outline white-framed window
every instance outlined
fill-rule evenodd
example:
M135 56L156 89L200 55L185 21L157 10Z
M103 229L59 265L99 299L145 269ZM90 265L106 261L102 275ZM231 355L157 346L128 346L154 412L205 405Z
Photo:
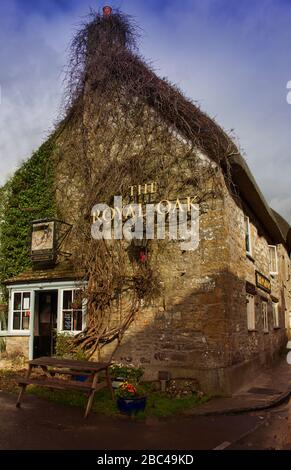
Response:
M251 331L255 330L256 326L255 309L255 299L254 295L249 294L248 293L246 297L247 305L247 326L249 331Z
M71 332L78 332L82 331L83 327L83 303L82 299L80 295L81 291L78 289L69 289L63 291L62 300L62 331Z
M31 304L31 292L13 292L12 313L12 331L25 331L29 330L30 326Z
M279 306L278 302L272 302L273 320L274 328L279 328L280 324L279 323Z
M277 274L278 272L278 262L277 251L277 247L274 245L269 245L269 269L271 274Z
M244 221L245 239L245 243L246 253L250 255L252 254L252 250L251 233L250 222L249 217L245 216L244 217Z
M263 326L263 330L264 332L268 332L269 331L268 318L268 303L266 301L262 301L262 308Z

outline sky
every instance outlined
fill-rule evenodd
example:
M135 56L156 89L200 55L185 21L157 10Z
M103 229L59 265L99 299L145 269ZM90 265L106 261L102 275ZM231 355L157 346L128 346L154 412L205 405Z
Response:
M234 131L247 162L270 206L279 212L291 223L291 147L290 143L291 117L291 95L287 100L287 84L291 79L291 0L109 0L108 4L133 16L141 31L139 42L140 53L152 65L159 76L166 77L178 85L187 96L200 104L202 109L217 120L227 131ZM69 44L72 36L91 8L97 10L104 6L104 2L90 0L0 0L0 83L1 91L0 114L0 185L4 183L20 164L47 138L59 116L63 89L64 68L67 62Z

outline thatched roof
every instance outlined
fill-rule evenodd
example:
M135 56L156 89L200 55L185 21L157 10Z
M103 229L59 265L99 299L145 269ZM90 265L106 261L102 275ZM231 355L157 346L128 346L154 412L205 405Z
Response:
M133 75L146 74L148 86L147 88L148 104L157 110L170 124L175 126L185 137L191 140L194 132L196 136L195 142L211 159L224 165L223 159L219 159L218 155L226 153L230 167L232 179L236 186L239 195L246 201L273 241L275 243L287 244L289 250L291 250L291 230L289 224L285 221L284 227L279 219L283 219L270 208L255 180L245 160L232 140L215 120L211 118L190 100L184 97L178 89L165 80L157 77L155 73L143 64L138 58L131 54L132 71Z
M171 126L176 127L178 131L188 139L194 142L195 146L201 150L209 157L225 167L225 161L222 157L227 156L227 166L230 171L232 179L240 196L249 206L268 234L273 243L285 245L291 252L291 229L287 222L281 223L282 218L271 210L256 182L247 164L236 145L226 132L222 129L216 121L201 110L197 104L186 98L178 88L166 80L159 78L151 68L137 55L122 43L122 47L116 48L116 60L107 62L108 74L118 77L122 81L126 81L130 78L132 93L146 100L148 104L158 112ZM118 29L118 25L122 18L118 15L112 15L111 20L114 24L114 30ZM98 22L109 22L108 18L98 17ZM126 68L120 65L126 63Z
M156 110L169 125L176 129L198 149L216 162L220 164L226 175L230 173L231 179L236 186L237 193L250 207L274 243L286 244L291 252L291 243L290 226L282 230L282 226L270 208L259 188L249 168L236 145L230 137L215 120L202 111L198 105L189 99L174 85L167 80L159 78L151 67L136 53L135 36L135 27L128 16L117 11L107 17L92 13L89 21L74 38L72 45L71 70L69 74L68 87L70 98L68 112L64 124L73 117L76 111L78 101L85 88L85 84L89 82L91 88L97 92L106 88L113 78L122 87L126 86L127 92L146 101L149 106Z
M85 273L81 271L76 272L74 266L69 262L63 262L55 266L43 268L35 269L29 269L26 271L11 279L6 280L5 283L6 286L21 284L32 284L42 282L47 282L70 281L81 280L85 277Z
M185 97L181 91L167 80L159 78L149 65L136 53L135 40L135 27L131 22L130 18L117 11L108 17L93 13L90 20L73 40L70 81L71 89L71 108L67 117L74 114L74 102L78 101L78 97L84 90L86 82L96 92L105 90L113 79L121 88L125 88L130 95L145 100L150 107L154 108L171 127L175 128L196 147L221 166L226 176L230 176L238 194L249 206L268 234L272 242L277 244L282 243L291 251L291 245L290 226L284 228L272 211L261 192L249 168L236 145L230 137L219 125L216 121L203 112L197 104Z

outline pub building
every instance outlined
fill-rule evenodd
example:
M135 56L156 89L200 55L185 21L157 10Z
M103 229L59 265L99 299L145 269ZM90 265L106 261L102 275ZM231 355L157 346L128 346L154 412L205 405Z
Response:
M220 189L208 205L200 198L199 244L196 250L182 250L180 241L165 240L163 253L158 257L156 269L159 273L161 290L154 301L141 303L117 347L111 343L101 349L99 358L111 357L113 351L113 360L143 365L147 380L158 380L162 373L177 379L193 379L203 391L211 394L230 393L247 382L284 351L291 326L290 254L291 246L291 231L288 223L268 205L246 163L233 142L219 126L168 82L159 78L141 60L122 38L124 27L119 14L108 10L94 19L96 43L90 43L89 52L97 57L95 68L88 66L83 93L83 120L86 124L93 172L107 167L113 172L106 185L117 196L113 173L116 166L123 164L122 168L143 167L138 176L128 170L124 174L126 193L129 197L140 196L143 188L154 188L153 193L160 189L159 200L195 197L214 178ZM62 133L56 133L54 149L51 156L55 166L55 198L60 218L33 220L29 229L31 268L5 281L9 299L7 327L0 332L6 343L7 356L16 352L29 359L54 354L54 332L75 335L86 328L87 316L86 301L77 301L77 293L87 281L87 272L72 263L77 248L76 214L80 217L84 191L80 184L83 160L72 153L81 136L79 119L71 119L70 115L61 123ZM127 60L125 76L119 75L119 92L106 95L107 105L103 94L109 80L106 74L114 61L118 63L122 54ZM130 110L140 102L147 112L137 118ZM129 71L134 79L130 89L131 97L127 97L126 75ZM137 130L125 147L122 131ZM147 251L140 250L136 264L146 262ZM167 170L159 169L166 155L171 164ZM145 78L146 93L141 95L139 85ZM156 119L158 132L148 125L150 115L151 125ZM98 199L99 187L96 187L96 199L91 203L105 202ZM103 74L99 73L98 63L107 68ZM191 167L189 163L194 154L197 164ZM205 178L206 164L213 172ZM78 161L73 177L69 171ZM228 151L225 160L220 158L227 147ZM115 28L106 28L111 21ZM124 107L125 95L129 105ZM199 186L200 171L203 184ZM150 165L156 168L152 175Z

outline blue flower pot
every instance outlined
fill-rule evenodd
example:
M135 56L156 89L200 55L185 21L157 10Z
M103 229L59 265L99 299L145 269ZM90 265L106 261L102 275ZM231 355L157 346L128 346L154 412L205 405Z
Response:
M77 381L80 382L86 382L87 379L88 381L88 375L78 375L76 378Z
M83 382L87 381L89 377L84 375L79 375L81 376L73 376L73 380L81 382Z
M145 397L138 397L134 398L118 398L117 401L117 406L120 412L125 413L131 415L131 414L135 414L141 411L144 411L146 406L147 398Z

